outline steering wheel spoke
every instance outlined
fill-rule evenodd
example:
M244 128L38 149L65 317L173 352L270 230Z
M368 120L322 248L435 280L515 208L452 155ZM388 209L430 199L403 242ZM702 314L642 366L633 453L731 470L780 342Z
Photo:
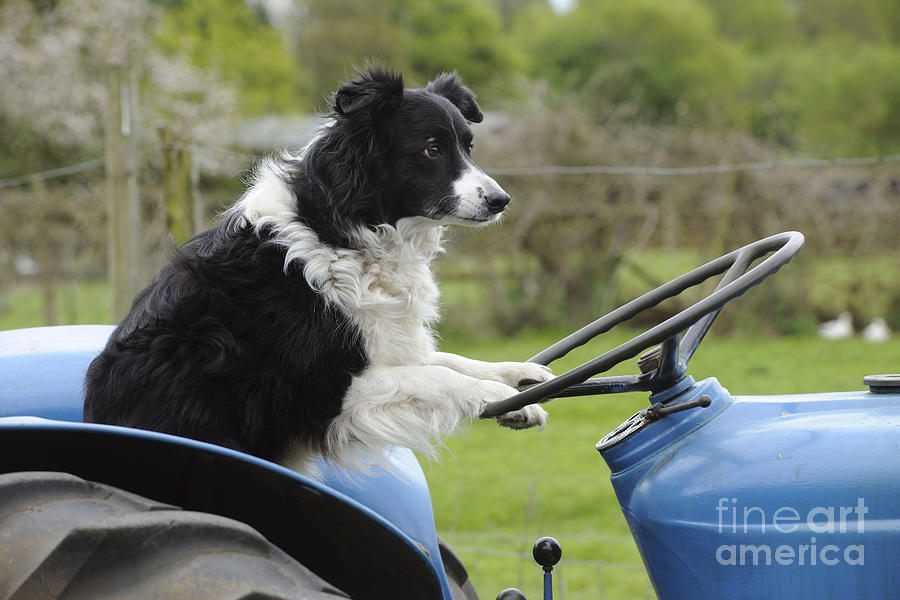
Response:
M642 375L633 375L598 377L590 378L583 382L569 386L553 397L570 397L642 391L649 391L652 386L652 373Z
M683 379L689 361L724 305L743 294L785 265L803 245L803 235L798 232L786 232L762 239L720 257L647 293L616 309L554 344L528 360L546 365L601 334L668 299L717 275L725 273L711 294L675 315L617 347L555 378L524 390L510 398L489 404L481 416L487 418L555 397L601 394L631 391L662 391ZM644 374L612 377L593 377L657 344L661 347L655 365L650 367L646 360ZM751 269L750 265L756 260L769 254L767 258Z
M705 316L689 327L684 336L684 341L678 360L686 365L703 339L721 310L721 308ZM750 265L758 256L750 251L747 246L737 251L733 262L716 286L715 291L719 290L734 281L747 272Z

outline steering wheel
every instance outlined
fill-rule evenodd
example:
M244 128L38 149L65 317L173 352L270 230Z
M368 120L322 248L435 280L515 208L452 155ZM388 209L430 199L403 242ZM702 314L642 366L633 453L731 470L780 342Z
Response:
M731 300L743 294L790 261L804 243L804 236L798 232L784 232L754 242L720 257L665 284L614 310L549 347L528 360L546 365L621 323L627 321L666 300L717 275L725 273L711 294L668 319L613 349L553 379L526 389L504 400L488 404L480 418L489 418L555 397L565 397L636 391L661 392L668 389L676 393L694 381L685 375L687 364L720 311ZM593 377L657 344L658 349L641 357L639 364L642 375ZM773 254L748 271L752 262L770 253Z

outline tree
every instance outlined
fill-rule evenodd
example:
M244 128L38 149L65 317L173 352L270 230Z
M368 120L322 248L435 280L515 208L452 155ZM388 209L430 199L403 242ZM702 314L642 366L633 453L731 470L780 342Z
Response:
M727 38L743 44L752 51L763 52L781 46L798 43L801 38L800 32L796 25L789 5L781 0L703 0L704 4L709 7L714 14L719 32Z
M154 41L167 55L187 57L191 65L206 72L213 72L239 92L240 112L245 115L307 112L309 103L302 97L302 88L307 76L294 59L281 33L264 21L242 1L228 0L170 2L172 6L163 13L160 27Z
M145 92L141 107L145 142L155 144L155 128L163 126L192 134L192 139L220 140L235 109L236 96L233 90L210 70L197 69L180 56L161 53L154 46L152 35L161 12L144 0L62 0L49 10L40 13L26 0L10 0L0 5L0 53L4 58L0 63L0 122L8 134L9 144L0 150L8 163L14 163L15 173L35 171L73 162L82 156L95 156L101 152L103 136L103 117L106 103L105 70L107 64L130 64L137 70Z
M579 89L595 99L595 103L630 104L639 117L658 121L689 117L695 121L728 122L738 118L741 94L747 84L748 70L746 59L738 46L718 35L714 18L708 9L690 0L636 0L625 2L595 0L581 3L573 12L560 18L541 35L533 50L533 75L547 79L559 89Z
M144 2L88 0L76 7L73 2L61 2L52 10L38 13L27 0L9 0L0 7L0 54L4 57L0 64L0 119L9 135L10 145L4 144L8 162L20 173L59 165L61 161L70 162L85 154L98 152L102 138L102 119L105 95L103 80L103 65L107 62L126 62L140 53L146 42L142 24L152 13Z
M814 40L836 34L845 34L853 39L870 43L900 43L900 4L893 0L796 0L791 5L795 14L795 21L799 29L809 38Z
M399 21L404 33L405 53L413 75L422 84L443 71L457 71L470 86L484 93L497 90L519 63L519 57L505 41L499 12L494 5L476 0L438 0L431 2L422 2L415 0L394 0L397 6Z
M82 157L99 155L103 149L104 117L107 112L106 70L110 64L128 65L144 89L140 125L131 109L136 104L125 99L114 106L128 106L130 118L119 120L133 133L135 126L144 136L141 151L157 145L156 128L168 128L180 132L182 143L220 140L234 110L234 94L210 72L196 69L177 56L164 56L154 48L151 37L160 10L142 0L63 0L37 11L28 0L10 0L0 6L0 76L6 85L0 86L0 122L9 140L0 150L0 156L20 174L68 164ZM103 248L103 194L94 188L79 197L77 186L62 191L53 184L36 180L29 188L0 194L0 210L18 227L1 230L3 245L27 256L36 256L44 293L47 321L53 321L55 279L67 270L65 264L75 259L72 246ZM135 242L155 243L148 236ZM141 237L131 230L125 236Z
M347 76L350 69L370 61L384 64L403 72L409 84L424 84L442 71L458 71L468 84L489 96L491 88L498 89L510 71L516 69L519 62L517 53L507 44L499 13L494 5L476 0L440 0L432 2L422 2L415 0L311 0L306 3L309 12L299 23L298 56L311 70L313 97L324 98Z
M404 71L408 65L404 56L404 40L392 3L379 0L310 0L306 3L307 11L297 24L297 56L310 72L308 93L319 109L326 110L325 99L349 73L354 66L361 66L368 61L385 64Z
M781 123L782 135L790 134L789 141L817 155L832 156L889 154L900 151L900 80L895 76L900 70L900 49L889 46L857 43L839 39L825 39L814 45L787 55L779 55L766 62L760 72L760 79L765 79L767 90L761 91L757 110L767 111L754 120L760 127L759 135L765 124Z

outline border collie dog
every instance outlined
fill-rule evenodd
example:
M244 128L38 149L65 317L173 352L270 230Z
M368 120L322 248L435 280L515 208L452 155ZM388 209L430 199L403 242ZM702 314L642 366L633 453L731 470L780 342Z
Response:
M333 110L313 140L297 154L265 159L255 170L249 189L213 228L185 243L133 306L87 372L84 421L151 429L223 445L314 475L314 458L325 457L349 467L380 460L392 446L405 446L433 458L435 442L481 412L486 402L508 398L522 385L552 377L543 365L513 362L487 363L437 351L432 325L436 322L438 291L429 264L440 251L442 230L449 224L480 226L498 221L511 198L472 161L470 124L483 118L473 94L455 74L442 74L423 89L405 89L400 74L372 67L341 86L333 96ZM499 424L516 429L545 425L547 414L540 406L533 406L498 417Z

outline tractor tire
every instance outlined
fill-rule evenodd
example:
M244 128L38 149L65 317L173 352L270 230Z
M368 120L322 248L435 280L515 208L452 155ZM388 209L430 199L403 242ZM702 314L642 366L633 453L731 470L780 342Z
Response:
M91 482L63 472L18 472L0 475L0 600L87 599L236 599L257 600L292 599L331 600L350 597L331 586L245 524L213 514L186 511L98 483Z
M451 592L452 600L479 600L478 595L472 583L469 579L467 571L462 561L445 540L438 535L438 543L443 565L446 573L449 587Z

